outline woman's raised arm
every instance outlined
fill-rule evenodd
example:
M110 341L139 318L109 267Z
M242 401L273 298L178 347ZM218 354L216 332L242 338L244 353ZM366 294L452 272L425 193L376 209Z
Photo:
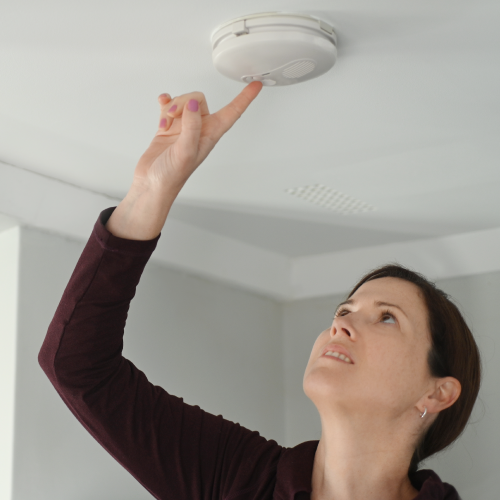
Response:
M276 469L282 449L274 440L267 440L256 432L187 404L180 398L149 382L145 374L122 356L124 329L130 304L143 271L155 247L170 207L186 180L256 96L261 83L248 85L233 102L214 115L209 115L202 93L194 95L200 100L201 115L186 109L192 93L175 99L183 111L182 119L168 118L138 164L130 192L116 209L112 207L102 212L68 283L49 328L38 357L41 367L69 409L96 440L156 498L177 500L235 498L241 493L272 498ZM161 97L163 119L166 115L167 98Z

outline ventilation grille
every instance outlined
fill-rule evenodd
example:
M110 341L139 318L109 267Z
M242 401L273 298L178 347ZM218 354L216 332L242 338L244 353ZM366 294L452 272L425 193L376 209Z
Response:
M311 73L315 69L316 65L314 62L307 60L301 60L303 61L298 61L293 64L285 69L282 73L285 78L299 78L305 75Z
M363 202L352 198L340 192L320 184L284 190L288 193L325 208L339 213L345 215L366 212L376 210L375 207Z

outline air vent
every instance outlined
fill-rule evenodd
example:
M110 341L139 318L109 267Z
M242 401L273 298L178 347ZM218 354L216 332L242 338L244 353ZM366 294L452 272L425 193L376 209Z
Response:
M327 209L337 212L343 215L353 214L372 211L376 210L376 208L364 202L355 199L341 192L332 189L326 186L319 184L289 189L284 191L286 192Z

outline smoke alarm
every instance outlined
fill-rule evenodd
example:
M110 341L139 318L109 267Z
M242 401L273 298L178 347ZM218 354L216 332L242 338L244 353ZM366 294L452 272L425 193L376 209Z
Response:
M321 76L332 68L336 61L337 53L337 40L332 26L321 19L308 15L274 11L263 13L253 14L233 19L218 26L211 34L213 64L218 72L235 81L246 83L261 81L264 86L280 86L297 84Z

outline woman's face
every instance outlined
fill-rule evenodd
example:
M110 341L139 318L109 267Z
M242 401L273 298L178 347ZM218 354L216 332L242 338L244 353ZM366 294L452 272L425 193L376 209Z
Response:
M395 278L380 278L363 284L350 299L348 303L339 307L331 326L321 333L314 344L304 376L303 385L305 393L315 404L321 414L344 411L349 415L366 413L372 415L386 413L392 418L397 418L409 411L415 412L415 405L429 387L431 379L427 362L427 354L430 347L430 336L427 324L427 309L418 287L410 282ZM326 346L337 343L350 353L351 363L323 355Z

